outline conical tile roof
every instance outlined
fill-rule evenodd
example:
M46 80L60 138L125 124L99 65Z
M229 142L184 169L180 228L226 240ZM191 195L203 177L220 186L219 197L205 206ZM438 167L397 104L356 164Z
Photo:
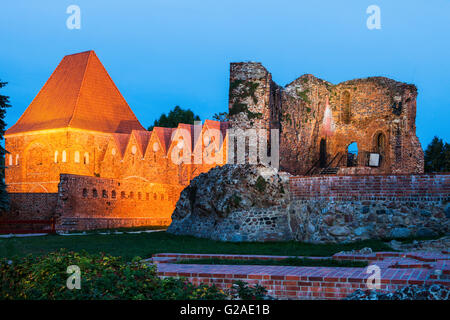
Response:
M5 134L12 134L33 131L68 127L110 133L129 133L133 130L145 130L139 122L93 50L81 53L65 56L38 94L18 121Z

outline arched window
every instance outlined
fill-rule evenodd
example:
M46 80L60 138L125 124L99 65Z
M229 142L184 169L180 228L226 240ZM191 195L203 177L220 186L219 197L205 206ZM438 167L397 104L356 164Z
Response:
M98 193L96 189L93 189L92 191L94 199L95 198L99 197L98 196Z
M55 151L54 156L54 163L58 163L58 151Z
M111 194L111 198L115 199L116 197L116 191L114 190L112 190Z
M134 192L130 192L129 198L132 199L134 198Z
M383 133L379 133L376 137L376 152L382 154L386 153L385 152L386 145L385 136Z
M75 151L74 156L74 162L76 163L80 163L80 155L79 151Z
M161 194L161 200L164 200L164 194Z
M85 165L89 164L89 154L90 153L86 152L84 154L84 163Z
M148 201L150 198L150 194L148 193L146 193L146 200Z
M17 154L16 157L15 161L15 165L19 165L19 154Z
M141 192L138 192L138 200L141 200L142 199L142 195Z
M13 164L13 157L11 153L9 156L9 165L12 166Z
M84 188L82 194L85 199L88 195L88 192L86 188Z
M157 194L155 192L153 196L154 200L157 200Z
M104 198L108 198L108 194L106 190L102 190L102 197Z
M350 123L351 119L351 105L350 107L351 98L350 94L348 91L344 91L344 92L342 96L341 117L342 121L347 124Z
M67 162L67 155L65 150L63 150L62 153L62 161L63 163Z
M125 193L123 190L121 193L121 199L125 199L126 197Z
M319 158L320 166L321 168L325 168L327 163L327 154L326 139L321 139L320 144L320 149Z

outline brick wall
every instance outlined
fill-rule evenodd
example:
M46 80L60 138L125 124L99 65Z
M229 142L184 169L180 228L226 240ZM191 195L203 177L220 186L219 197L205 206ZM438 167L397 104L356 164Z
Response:
M57 201L58 193L9 193L10 205L10 215L5 215L5 219L39 219L46 220L54 216Z
M450 194L450 174L445 173L441 174L401 175L366 175L344 176L325 176L303 177L294 177L290 178L290 189L292 200L326 199L331 200L389 200L412 201L448 201Z
M59 229L72 230L153 225L168 225L171 221L170 217L182 188L163 184L151 183L137 178L124 180L110 179L66 174L62 174L61 179L56 213L60 216Z
M254 259L263 260L267 259L280 260L294 257L282 256L249 255L204 254L161 253L153 255L153 261L158 263L158 275L162 277L185 277L195 284L204 283L210 285L214 284L219 287L226 289L231 287L233 282L238 280L246 282L252 285L257 284L264 286L270 295L280 299L342 299L358 289L367 290L367 280L371 272L367 273L367 268L330 267L265 266L261 265L212 265L190 264L176 264L177 261L188 259L228 259L247 260ZM427 285L438 284L448 287L450 283L448 279L450 271L445 261L448 261L448 254L443 253L384 252L366 254L336 254L330 259L365 261L380 267L380 291L393 291L409 285ZM435 275L435 270L440 270L442 275L438 279ZM323 259L323 257L308 257L314 259Z

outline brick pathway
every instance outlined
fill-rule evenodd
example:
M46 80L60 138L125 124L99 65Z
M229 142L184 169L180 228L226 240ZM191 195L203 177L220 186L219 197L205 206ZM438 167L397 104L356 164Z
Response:
M252 284L258 283L268 289L269 295L284 299L342 299L358 288L367 289L366 281L370 274L366 273L366 268L307 267L285 266L239 265L213 265L179 264L172 263L180 259L218 258L223 259L285 259L289 256L233 255L161 253L153 256L152 261L158 264L158 274L162 277L186 277L195 284L203 283L214 284L223 288L229 288L234 280L242 280ZM395 290L407 285L416 284L420 285L437 283L450 287L450 254L446 251L441 252L379 252L371 254L336 254L332 257L318 257L314 259L327 259L367 261L381 268L381 290Z

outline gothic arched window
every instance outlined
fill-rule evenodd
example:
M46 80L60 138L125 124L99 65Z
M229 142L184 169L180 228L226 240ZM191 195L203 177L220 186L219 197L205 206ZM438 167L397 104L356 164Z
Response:
M80 161L80 155L79 151L75 151L74 156L74 161L75 163L79 163Z
M343 95L342 96L341 117L342 121L347 124L350 123L351 119L351 108L350 104L351 100L350 94L348 91L344 91Z

